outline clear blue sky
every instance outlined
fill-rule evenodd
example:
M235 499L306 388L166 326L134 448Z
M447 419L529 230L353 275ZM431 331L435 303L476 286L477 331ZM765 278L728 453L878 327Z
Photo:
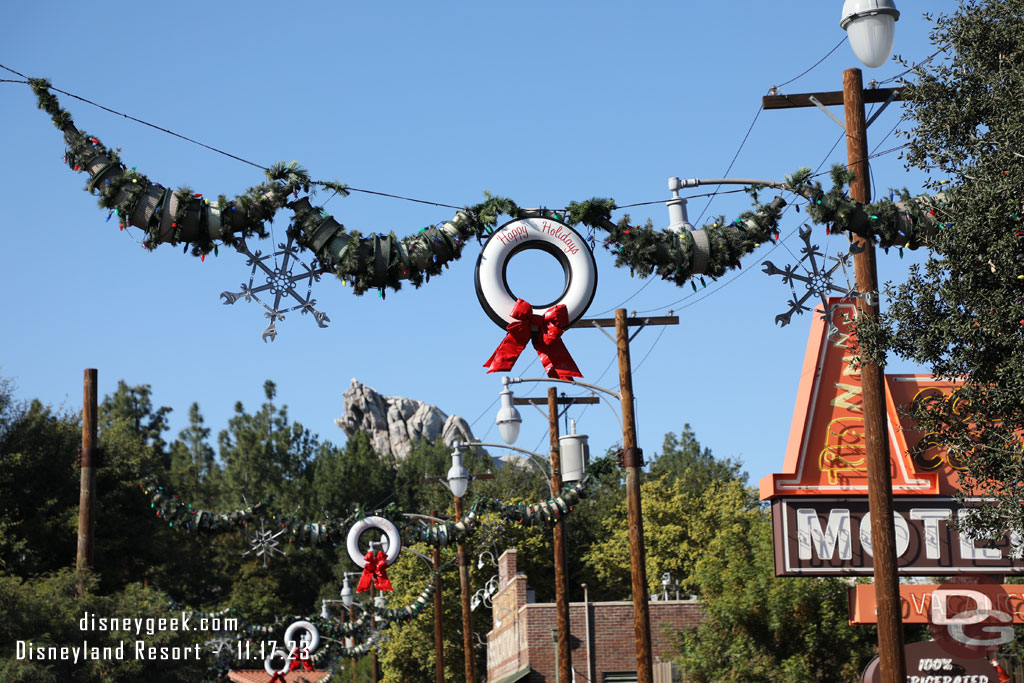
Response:
M485 190L510 197L521 206L556 207L595 196L613 197L620 205L668 199L667 177L722 177L758 111L761 96L815 64L841 40L840 1L826 2L351 3L181 2L173 5L117 1L84 5L48 2L16 3L0 27L0 63L28 75L51 78L54 86L264 165L296 159L317 178L342 180L356 187L457 205L479 202ZM342 394L354 377L385 394L421 399L469 419L477 436L498 440L492 427L500 381L481 367L504 334L483 312L474 293L475 243L444 275L418 290L359 297L327 275L313 294L332 321L326 331L295 313L281 324L274 344L260 340L266 322L257 304L223 305L218 295L249 279L245 258L227 249L203 263L167 245L150 254L138 246L139 230L121 232L83 189L85 178L62 166L63 142L25 85L0 83L3 161L0 165L0 283L4 296L0 375L15 379L18 395L80 410L83 368L98 367L101 396L120 381L152 385L155 404L172 406L172 437L186 422L189 403L198 401L214 433L225 426L236 401L258 408L264 379L274 379L292 417L334 443L345 439L332 420L342 413ZM640 444L649 455L659 450L664 434L688 423L717 456L741 459L753 481L781 469L810 320L807 314L780 329L773 318L787 309L789 287L761 272L761 262L795 263L802 215L789 210L783 223L784 247L763 246L744 261L744 268L699 291L633 279L598 245L599 287L589 315L609 315L618 306L654 315L677 312L680 326L645 329L632 342ZM122 149L124 161L169 187L187 185L209 197L236 194L263 179L260 170L64 96L79 127ZM778 179L798 168L846 161L840 128L814 108L761 113L728 175ZM329 201L326 208L349 228L405 235L452 216L452 210L358 193ZM616 387L615 346L597 331L573 330L565 340L588 382ZM914 63L933 53L921 4L902 0L894 51ZM846 43L811 72L782 89L788 93L841 90L843 69L860 65ZM572 410L598 452L620 439L617 423L603 405ZM922 180L893 153L872 161L877 195L893 186L919 190ZM561 275L553 260L512 270L528 299L561 289ZM690 201L690 221L724 213L730 219L749 206L745 194ZM893 105L871 126L868 144L879 151L897 146L901 106ZM545 420L530 410L518 446L546 449ZM880 279L899 281L913 256L880 255ZM668 225L667 208L659 203L630 210L634 221ZM892 62L864 74L881 82L905 70ZM541 374L529 348L513 373ZM815 242L836 251L845 241L815 229ZM952 11L955 1L926 2L929 12ZM290 212L284 211L272 229L283 240Z

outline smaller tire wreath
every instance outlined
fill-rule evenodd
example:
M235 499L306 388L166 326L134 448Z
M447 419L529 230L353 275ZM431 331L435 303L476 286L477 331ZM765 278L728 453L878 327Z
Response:
M276 674L285 674L289 672L292 659L288 652L280 649L275 649L265 658L264 663L265 672L272 677ZM284 663L281 669L273 669L273 660L278 657L284 658Z
M346 546L352 562L361 568L365 566L364 554L360 552L359 541L362 535L371 528L375 528L383 532L388 537L387 565L391 566L398 558L402 545L399 530L391 521L379 516L369 516L355 523L348 533Z
M299 647L299 640L295 637L296 631L303 630L309 633L310 640L305 649L311 654L317 650L320 640L320 636L319 631L315 625L306 620L299 620L292 623L285 632L284 641L289 650L292 651Z
M510 314L518 298L510 289L507 279L508 262L517 254L525 250L536 249L552 254L563 268L565 283L561 294L550 302L540 305L531 302L534 314L543 316L550 308L563 303L566 307L570 324L582 317L590 305L596 292L597 280L596 262L590 249L583 237L569 226L552 219L538 217L514 220L503 225L490 236L481 251L476 264L475 281L478 298L485 312L503 330L514 320Z

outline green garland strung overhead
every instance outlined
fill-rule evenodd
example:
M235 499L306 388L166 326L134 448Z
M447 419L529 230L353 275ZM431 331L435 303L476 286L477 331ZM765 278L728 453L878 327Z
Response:
M582 481L566 486L558 497L554 499L533 504L506 504L494 499L479 497L462 519L454 523L450 522L429 524L405 524L401 529L403 540L411 544L421 542L434 547L446 547L465 539L476 527L477 513L492 511L497 512L502 519L526 526L539 526L555 524L571 512L576 504L584 497L587 478Z
M825 193L820 183L811 181L811 169L803 168L793 175L786 178L786 183L793 191L809 200L806 211L814 222L825 226L829 233L848 232L868 239L887 250L891 247L913 249L929 246L931 238L941 229L949 227L946 196L941 193L934 196L912 196L904 189L899 195L901 201L895 201L896 193L892 192L881 201L865 205L855 201L846 194L845 189L854 176L845 166L835 165L830 171L833 188Z
M344 519L309 522L278 514L267 501L232 512L210 512L184 502L169 492L153 477L138 485L149 498L156 515L173 527L189 532L196 531L216 533L244 528L270 520L277 529L286 529L287 541L302 548L330 543L335 546L344 542L352 523L371 514L360 506ZM436 524L414 523L394 505L372 512L398 524L405 543L423 542L433 547L445 547L464 539L476 529L478 512L496 511L502 519L527 526L551 525L565 517L585 494L586 477L582 481L566 486L557 498L532 504L504 504L497 500L479 496L461 520Z
M755 207L729 222L720 217L698 230L655 230L649 221L645 226L631 225L629 215L613 223L614 200L597 198L571 204L564 212L523 210L510 199L488 195L484 202L460 210L450 222L426 227L407 237L350 230L309 199L310 192L321 187L346 197L346 186L336 181L315 181L296 163L279 163L266 170L267 180L230 199L221 194L214 202L186 187L171 191L124 164L117 152L75 126L70 114L61 107L46 79L29 79L41 109L49 113L55 126L64 133L69 168L89 174L86 190L99 196L99 204L119 219L122 229L132 225L145 231L144 247L154 249L160 244L182 245L200 258L217 249L217 241L233 246L238 235L266 237L265 223L286 207L294 213L290 234L359 295L371 289L400 289L403 280L419 287L460 257L469 238L483 239L492 232L501 214L517 218L539 215L608 232L602 244L616 256L615 264L643 277L656 274L680 287L700 275L719 277L732 268L741 268L741 259L766 241L777 239L785 201L780 196L766 204L758 201L757 187L750 188ZM883 247L914 248L928 244L929 238L941 226L942 196L912 198L907 194L863 206L844 195L850 173L841 165L832 170L833 188L826 193L805 168L786 179L787 189L808 200L807 215L833 232L851 232L876 241Z
M414 600L407 605L397 608L377 607L371 602L357 604L361 612L359 617L353 621L342 621L335 619L327 621L320 620L324 625L323 630L330 635L347 636L360 633L365 633L372 625L374 621L384 625L399 624L404 624L415 618L427 608L434 592L434 581L441 571L431 572L430 577L424 587Z
M183 502L176 496L166 491L155 478L150 478L139 485L145 494L150 497L150 505L157 516L168 522L169 526L184 530L217 533L245 528L251 523L258 525L261 520L271 520L278 529L286 529L287 541L301 546L328 543L336 544L341 542L355 517L314 522L304 522L292 516L281 515L270 507L271 501L266 501L232 512L211 512Z
M233 530L246 526L250 522L257 521L266 509L267 503L261 502L243 509L225 513L216 513L207 511L189 504L182 503L177 497L165 492L155 479L151 478L138 485L150 499L150 506L157 516L167 521L170 527L177 525L187 531L200 530L214 533Z

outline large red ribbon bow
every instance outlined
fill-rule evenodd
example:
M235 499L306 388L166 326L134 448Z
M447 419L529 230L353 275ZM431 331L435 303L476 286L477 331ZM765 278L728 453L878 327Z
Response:
M369 591L371 584L379 590L384 591L393 591L392 585L386 573L387 561L386 555L382 551L378 551L375 556L373 551L369 551L364 558L365 562L363 572L355 592L359 593Z
M562 335L569 326L567 309L564 304L553 306L543 316L533 314L533 306L519 298L510 313L514 320L506 327L507 335L484 365L491 372L511 370L528 341L532 341L547 375L552 378L564 380L573 377L583 377L561 339Z
M297 656L291 660L289 671L293 671L299 669L301 667L308 671L313 671L313 667L310 661L308 649L304 649L297 652Z

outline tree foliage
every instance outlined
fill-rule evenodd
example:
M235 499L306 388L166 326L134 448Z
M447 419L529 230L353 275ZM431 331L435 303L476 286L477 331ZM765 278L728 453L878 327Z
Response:
M355 434L340 448L291 419L270 381L263 386L265 401L251 414L240 403L214 445L198 404L190 405L188 425L171 441L165 440L167 408L153 406L151 388L123 383L103 401L101 441L104 464L98 474L95 561L82 598L74 596L80 415L55 412L36 401L16 402L10 382L0 382L0 482L11 494L0 498L0 610L19 615L0 629L0 642L31 639L58 645L80 639L76 623L85 608L110 615L171 615L178 605L209 611L230 608L232 615L254 624L268 624L290 615L318 615L322 600L338 600L344 574L356 570L342 544L303 548L287 543L267 564L247 551L253 528L214 536L183 532L156 514L138 484L153 474L186 501L228 510L273 497L275 510L264 521L271 529L292 519L345 518L356 505L368 510L393 503L403 510L455 518L449 489L423 480L447 471L451 454L446 445L418 441L403 461L375 453L366 434ZM841 628L846 616L838 607L839 594L770 577L770 534L762 514L743 487L746 477L736 461L715 458L687 424L679 434L668 434L643 483L648 569L653 593L663 572L670 571L686 591L704 595L710 615L735 620L679 642L685 665L701 677L724 646L720 633L734 633L733 651L747 653L763 667L782 667L798 679L828 663L827 638L856 649L836 659L846 670L860 660L860 643ZM584 582L592 600L628 599L630 586L624 486L613 448L589 464L587 494L566 519L570 599L581 600ZM506 548L517 548L519 565L540 602L554 601L552 532L504 521L493 513L483 513L467 543L472 593L482 590L497 573L496 559ZM152 680L210 678L210 660L161 668L135 660L78 666L0 658L0 675L11 680ZM470 473L494 472L494 479L475 479L466 500L467 509L476 494L508 503L530 503L550 497L545 470L523 459L499 463L481 450L463 456ZM433 613L429 608L408 623L389 627L379 654L383 681L433 679ZM446 680L464 681L459 583L452 547L441 552ZM422 589L430 573L421 560L403 552L401 561L388 569L396 590L387 597L391 608L409 604ZM493 622L486 604L472 613L474 653L480 674L486 669L485 637ZM746 594L748 583L771 596L769 603L720 603L731 591ZM149 645L191 643L186 634L166 632ZM88 640L103 647L115 634L89 634ZM807 623L803 636L777 624ZM362 679L368 678L368 657L355 665Z
M694 503L702 512L690 522L691 547L700 549L689 572L689 582L700 595L706 619L696 629L680 634L681 656L677 659L687 679L697 682L790 683L859 680L859 673L873 654L875 628L848 624L848 582L835 578L775 577L769 513L757 503L755 492L734 480L721 482L698 495Z
M908 132L907 162L929 173L931 189L945 193L940 219L944 227L935 234L927 263L913 269L905 282L888 290L892 306L883 321L881 345L900 356L929 366L935 376L961 378L965 383L952 399L924 398L911 407L913 416L934 441L945 445L953 462L964 464L963 479L999 501L975 519L980 530L1024 529L1024 512L1019 503L1024 467L1020 434L1024 428L1024 240L1024 109L1020 106L1024 75L1024 3L1019 1L965 0L954 14L935 17L931 41L944 51L934 61L917 69L909 88L908 116L914 125Z

